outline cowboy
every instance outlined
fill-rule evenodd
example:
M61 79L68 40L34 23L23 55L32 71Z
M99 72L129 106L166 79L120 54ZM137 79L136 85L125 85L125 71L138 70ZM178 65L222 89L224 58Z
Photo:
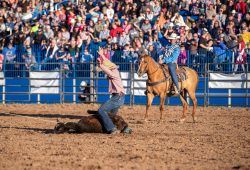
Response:
M174 85L174 94L178 95L179 93L179 89L178 80L176 72L177 62L178 57L180 54L180 48L178 44L176 43L178 38L179 38L176 33L172 33L168 38L171 44L166 47L164 53L163 51L163 55L160 55L159 62L161 64L167 64L169 69L170 74L172 78Z
M120 107L124 104L125 96L125 90L123 86L123 85L117 65L116 65L109 60L104 56L104 50L101 48L99 48L99 51L97 51L100 57L97 60L99 68L106 74L109 82L109 93L111 94L111 98L103 104L101 106L98 111L98 115L99 115L103 123L104 128L106 129L107 133L112 134L116 134L121 132L121 131L117 129L112 121L108 115L111 112L112 115L116 115ZM127 127L127 128L123 130L123 133L131 133L132 131L131 129Z

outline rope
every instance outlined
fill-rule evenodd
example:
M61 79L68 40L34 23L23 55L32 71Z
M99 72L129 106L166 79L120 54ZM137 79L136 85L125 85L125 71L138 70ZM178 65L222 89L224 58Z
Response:
M56 123L56 121L47 120L39 118L37 118L29 116L19 115L16 113L9 113L3 112L5 113L0 113L2 114L14 116L25 117L31 119L38 120L46 122L50 122L53 123L51 122Z

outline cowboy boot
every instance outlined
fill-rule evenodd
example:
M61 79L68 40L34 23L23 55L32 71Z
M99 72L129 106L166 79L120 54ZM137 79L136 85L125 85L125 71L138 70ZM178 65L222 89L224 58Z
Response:
M179 95L179 93L180 93L178 89L174 84L174 93L175 95Z

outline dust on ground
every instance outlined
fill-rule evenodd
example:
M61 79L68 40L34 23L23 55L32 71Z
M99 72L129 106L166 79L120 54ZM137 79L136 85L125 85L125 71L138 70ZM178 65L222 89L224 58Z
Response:
M158 106L151 106L148 123L143 123L143 119L145 111L145 106L125 106L120 109L119 113L128 123L133 130L131 135L120 134L116 135L98 134L54 134L53 131L57 119L64 122L71 121L78 121L83 115L87 115L87 109L98 109L99 105L71 104L36 105L26 104L11 104L7 105L0 105L0 170L45 169L135 169L240 169L250 169L250 113L244 108L202 107L198 107L197 112L198 123L192 123L191 110L190 106L186 121L182 125L179 121L182 110L181 106L165 108L163 120L159 121L160 116Z

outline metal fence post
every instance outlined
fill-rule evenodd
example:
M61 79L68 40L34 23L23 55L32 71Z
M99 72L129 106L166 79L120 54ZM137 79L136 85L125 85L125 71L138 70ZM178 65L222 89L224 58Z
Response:
M133 96L132 89L132 82L133 78L132 80L133 74L133 65L131 61L130 64L130 81L129 79L130 83L129 81L130 87L129 86L130 90L130 107L132 104L132 94Z
M207 73L209 75L208 69L209 65L209 63L204 63L205 65L205 67L204 72L205 70L204 75L204 107L207 107L208 106L208 102L207 102L209 97L209 95L208 97L206 92L208 80L207 79Z
M63 70L62 63L60 63L59 76L59 86L60 100L60 104L64 103L64 80L63 82L64 79L63 74Z
M6 95L5 94L6 93L6 79L5 78L3 79L2 98L3 101L2 101L3 104L5 104L6 99L5 99ZM4 72L3 72L3 75L4 75ZM4 77L4 76L3 77Z
M91 61L90 66L90 102L94 102L94 94L95 96L94 89L94 65L93 61Z
M246 107L248 111L248 63L246 66Z
M235 59L235 53L233 51L232 56L232 61L230 62L232 62L231 66L232 70L230 71L234 72L234 65L235 61L234 63Z

